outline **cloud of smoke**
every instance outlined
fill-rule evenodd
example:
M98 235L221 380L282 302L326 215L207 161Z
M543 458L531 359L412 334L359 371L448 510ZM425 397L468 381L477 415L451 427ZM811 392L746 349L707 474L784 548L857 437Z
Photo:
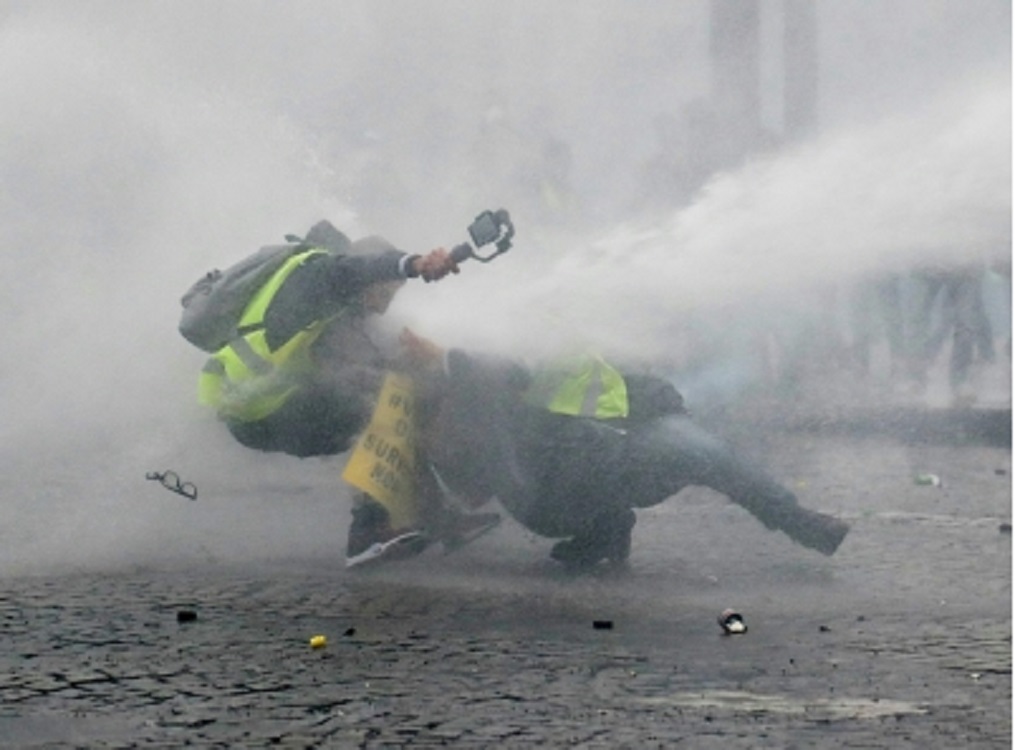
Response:
M9 352L0 365L0 452L4 457L3 561L16 568L30 560L69 560L214 546L248 551L326 548L337 540L276 496L304 498L298 507L331 514L338 464L251 455L194 403L195 378L203 357L175 334L179 296L196 277L326 216L353 235L380 232L410 251L462 241L471 216L485 208L509 207L519 224L516 247L489 267L471 263L446 283L405 287L391 314L443 342L536 357L582 341L636 359L679 359L686 317L726 319L735 310L807 315L826 287L920 262L955 262L1010 253L1010 35L997 32L997 3L978 3L960 13L949 3L938 24L924 2L893 3L890 10L846 2L822 10L822 27L849 30L822 39L825 128L818 137L717 173L686 207L649 220L630 211L640 169L656 150L653 122L707 93L707 2L641 7L606 0L565 8L534 2L334 3L293 2L133 4L9 3L0 18L0 118L0 219L4 228L0 298ZM547 154L559 156L580 204L577 221L552 227L541 213L539 178ZM174 468L204 491L195 505L165 494L142 479L147 470ZM873 60L892 73L870 79ZM945 66L931 41L948 46ZM917 16L921 34L906 35Z

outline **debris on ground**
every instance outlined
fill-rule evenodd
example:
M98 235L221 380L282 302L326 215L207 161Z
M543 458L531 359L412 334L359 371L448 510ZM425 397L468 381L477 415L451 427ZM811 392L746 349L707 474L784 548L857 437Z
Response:
M923 473L917 475L914 479L916 485L940 487L942 486L942 481L938 475L929 473Z
M744 633L748 630L741 614L731 609L725 609L719 616L718 621L725 634L731 635Z
M177 473L171 470L163 472L150 472L146 473L146 479L159 482L167 489L175 493L183 496L191 500L196 500L198 495L196 486L190 482L182 481Z

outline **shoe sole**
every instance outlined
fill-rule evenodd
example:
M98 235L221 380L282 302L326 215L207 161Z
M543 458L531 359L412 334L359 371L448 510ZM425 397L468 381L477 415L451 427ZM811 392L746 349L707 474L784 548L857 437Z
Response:
M357 555L347 556L345 563L347 569L357 567L361 567L373 563L401 559L413 556L422 552L429 543L421 532L414 531L405 533L385 542L378 542L371 545L365 550Z

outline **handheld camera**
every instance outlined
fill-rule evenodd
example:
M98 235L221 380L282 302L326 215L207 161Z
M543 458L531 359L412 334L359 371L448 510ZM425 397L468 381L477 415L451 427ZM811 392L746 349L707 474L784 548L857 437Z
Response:
M467 243L461 244L452 249L451 256L458 263L470 257L485 263L510 249L515 230L509 214L504 208L496 211L487 210L478 215L467 229L476 250L491 244L496 248L485 256L477 254L471 245Z

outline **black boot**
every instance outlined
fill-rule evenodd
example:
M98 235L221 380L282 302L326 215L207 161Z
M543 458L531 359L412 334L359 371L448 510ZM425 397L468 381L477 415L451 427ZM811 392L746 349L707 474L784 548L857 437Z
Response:
M604 559L615 565L621 565L627 562L630 555L632 531L636 521L636 516L633 510L625 509L620 511L600 515L594 519L590 526L570 539L564 540L555 544L551 551L551 558L563 564L569 568L577 570L591 568Z
M808 509L799 505L795 496L785 489L767 493L768 494L733 498L736 502L747 510L769 529L782 531L794 541L801 545L829 556L834 554L849 531L849 525L845 522L826 514Z
M846 522L825 514L803 508L799 508L785 523L781 528L791 539L803 546L816 550L825 555L830 556L836 552L847 534L850 527Z
M363 493L357 499L352 510L352 519L348 532L346 555L346 568L352 568L384 560L393 560L420 554L427 546L429 541L419 530L407 528L395 530L391 525L390 515L384 506Z

